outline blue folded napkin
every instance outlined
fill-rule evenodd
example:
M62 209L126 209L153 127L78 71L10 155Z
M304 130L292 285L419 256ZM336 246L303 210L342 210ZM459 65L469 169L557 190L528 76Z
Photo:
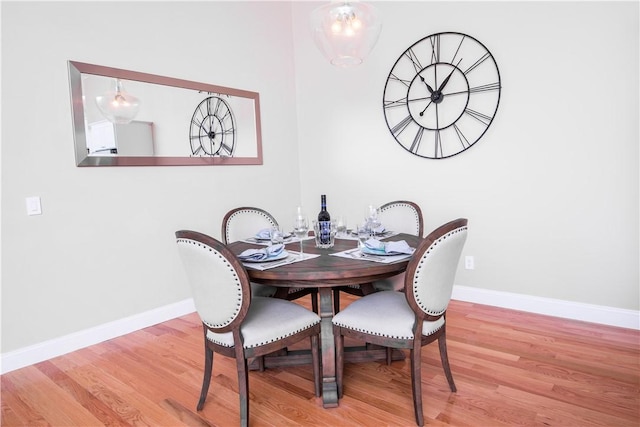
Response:
M244 251L240 254L238 256L239 259L245 261L259 261L275 257L281 254L284 249L284 245L282 244L269 246L261 249L248 249Z
M270 239L271 237L271 229L269 228L265 228L256 233L255 237L259 239Z
M376 239L370 238L365 243L365 247L370 250L386 254L411 254L416 250L407 244L405 240L398 241L382 242Z

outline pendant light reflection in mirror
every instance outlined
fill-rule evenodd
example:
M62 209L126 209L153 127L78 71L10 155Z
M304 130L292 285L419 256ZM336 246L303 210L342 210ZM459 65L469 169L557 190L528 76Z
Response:
M126 92L120 79L114 79L115 85L115 90L107 92L101 95L96 96L95 100L98 107L103 116L112 123L119 124L128 124L134 119L138 112L140 107L140 100L136 97Z

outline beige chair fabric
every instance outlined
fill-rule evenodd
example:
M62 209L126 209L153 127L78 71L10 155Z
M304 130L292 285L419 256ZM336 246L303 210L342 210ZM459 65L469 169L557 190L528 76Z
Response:
M424 223L421 209L418 204L410 201L402 200L397 200L386 203L379 207L379 212L378 216L385 229L414 235L422 237L423 233ZM404 273L403 273L384 279L378 280L366 285L349 285L334 289L334 309L336 313L340 311L340 292L343 292L358 296L363 296L375 292L387 290L401 290L404 286Z
M205 366L202 389L197 409L201 410L207 396L212 373L214 353L236 358L240 404L240 424L247 426L249 414L248 365L247 359L261 357L267 354L285 349L289 346L306 338L310 338L313 364L315 396L320 396L320 371L319 350L320 316L298 304L280 299L251 296L249 277L241 262L222 242L198 232L184 230L176 232L176 241L192 293L196 309L203 323L205 347Z
M403 233L411 234L422 237L423 233L424 223L421 209L416 203L408 201L394 201L382 205L379 209L379 216L381 223L385 225L384 228ZM373 287L376 291L391 290L401 291L404 286L404 273L391 277L373 282Z
M254 236L259 230L278 226L276 219L269 213L262 209L254 207L241 207L233 209L227 213L223 219L221 234L223 243L227 244Z
M420 208L416 203L408 201L395 201L384 204L380 207L378 217L385 228L393 231L410 234L422 237L424 226L422 212Z
M274 227L279 225L275 217L265 210L255 207L240 207L230 210L224 217L222 223L221 235L225 244L241 240L253 236L262 229ZM275 287L251 282L252 296L277 297L291 301L302 297L306 295L311 295L312 308L316 313L318 312L317 289L305 288L292 288L279 290Z
M424 421L422 407L421 368L421 347L437 340L439 345L441 360L451 391L456 391L449 364L446 346L446 327L445 314L451 297L455 276L461 255L467 236L467 219L459 219L445 224L432 232L418 247L407 268L405 279L404 292L382 291L365 296L355 301L333 317L334 333L336 344L336 375L339 397L343 395L344 351L344 336L389 348L401 348L410 349L412 384L415 416L417 425L423 426Z
M263 209L252 207L240 207L232 210L227 213L223 219L221 234L223 243L227 244L253 236L260 230L273 227L277 227L278 223L272 215ZM274 287L252 282L251 287L253 296L273 297L278 290Z

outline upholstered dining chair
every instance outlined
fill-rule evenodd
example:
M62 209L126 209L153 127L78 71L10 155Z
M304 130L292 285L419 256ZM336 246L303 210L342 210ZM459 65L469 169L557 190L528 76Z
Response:
M257 207L241 207L230 210L223 218L221 234L223 243L226 244L248 238L254 235L259 231L266 228L277 227L278 223L274 216L265 210ZM253 296L273 296L291 301L302 297L306 295L311 295L312 305L313 310L318 313L317 289L309 288L278 288L252 282L251 287Z
M386 228L403 233L411 234L422 237L424 232L424 222L422 212L420 208L415 202L401 200L387 203L381 206L379 210L379 218ZM385 279L374 281L372 285L375 291L392 290L401 290L404 285L405 272Z
M422 237L423 235L424 223L422 211L419 205L411 201L401 200L386 203L379 207L379 212L378 217L386 229L402 233L410 234ZM363 296L382 290L397 290L401 289L404 283L404 274L400 274L386 279L376 281L370 284L345 286L334 289L334 309L336 313L340 310L340 292L344 292L352 295Z
M421 208L415 202L400 200L386 203L380 206L378 216L382 224L388 229L395 231L414 235L422 237L423 235L424 222Z
M249 408L248 358L260 357L285 348L306 338L311 340L315 396L320 396L320 374L319 347L320 319L318 315L295 303L275 298L251 296L249 277L241 261L221 242L212 237L194 231L182 230L175 233L178 248L192 292L197 312L202 320L204 337L205 359L203 382L197 410L201 410L207 397L212 373L214 352L235 358L238 371L238 383L241 425L248 426Z
M451 297L454 279L461 255L467 236L467 219L457 219L441 226L429 234L419 246L410 261L406 271L404 292L392 291L380 291L358 299L334 316L332 320L336 347L336 379L339 397L343 396L344 358L344 336L377 345L410 350L411 378L415 418L419 427L424 424L422 405L421 370L421 347L437 340L442 364L451 391L455 392L456 388L450 368L447 352L445 315ZM386 317L379 314L387 313ZM388 356L387 363L391 363Z

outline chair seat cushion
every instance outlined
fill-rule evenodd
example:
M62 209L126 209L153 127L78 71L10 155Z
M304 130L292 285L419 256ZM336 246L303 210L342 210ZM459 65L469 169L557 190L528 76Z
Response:
M244 339L244 348L250 348L264 345L295 334L319 323L321 319L318 315L295 303L280 299L260 297L254 297L251 301L249 310L240 329ZM223 333L215 333L207 330L207 339L217 344L233 348L233 336L231 332Z
M355 301L333 317L332 321L334 325L373 335L403 339L414 339L413 328L416 317L406 300L404 293L395 291L381 291L363 297ZM428 336L439 330L444 324L444 316L435 321L423 321L423 335Z

